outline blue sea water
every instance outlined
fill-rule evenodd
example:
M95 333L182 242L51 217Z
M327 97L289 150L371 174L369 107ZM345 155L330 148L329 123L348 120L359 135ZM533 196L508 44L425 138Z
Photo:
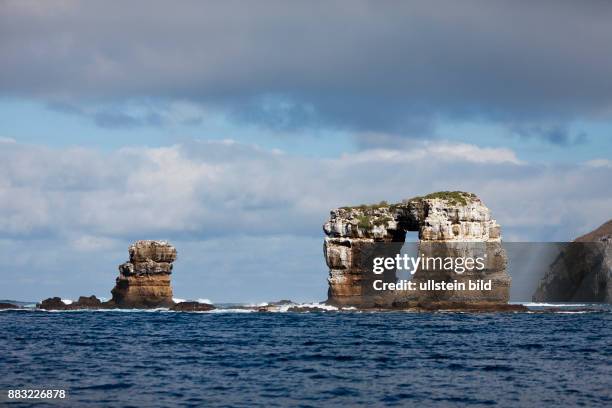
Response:
M530 406L612 406L612 312L527 314L401 313L197 313L96 311L88 312L5 311L0 313L0 402L9 406L100 406L179 407L220 406L266 407L275 406ZM6 399L7 389L66 389L69 397L65 400L51 403L39 400L14 402Z

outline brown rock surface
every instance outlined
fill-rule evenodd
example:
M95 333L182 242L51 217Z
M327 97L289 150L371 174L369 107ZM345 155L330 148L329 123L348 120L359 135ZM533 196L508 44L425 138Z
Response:
M172 263L176 258L176 248L164 241L137 241L129 247L130 261L119 266L119 276L116 281L116 285L111 292L113 296L111 302L115 307L128 308L144 308L167 307L173 306L171 281Z
M506 271L507 257L501 245L501 228L491 216L490 211L475 194L462 192L438 192L422 197L417 197L395 204L364 205L353 207L342 207L331 211L329 220L323 226L325 234L324 253L329 270L328 303L343 306L391 308L407 302L453 302L457 304L507 304L509 299L510 278ZM387 271L380 275L374 275L372 271L372 258L381 256L392 257L400 252L408 231L419 231L418 253L430 257L464 257L486 255L485 269L478 271L473 270L459 275L439 268L418 269L412 278L416 284L430 280L464 282L481 279L491 280L493 290L489 291L374 291L372 287L374 280L381 279L386 282L396 282L396 270Z

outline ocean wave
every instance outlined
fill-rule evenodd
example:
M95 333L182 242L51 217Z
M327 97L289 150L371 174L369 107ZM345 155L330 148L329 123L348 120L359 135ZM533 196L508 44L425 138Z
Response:
M550 303L530 302L520 302L517 304L522 304L523 306L530 307L582 307L589 306L588 304L580 303Z
M226 309L222 308L217 308L219 309L215 309L208 311L186 312L189 313L212 313L210 314L217 313L250 313L257 312L257 310L255 309L250 309L228 308Z

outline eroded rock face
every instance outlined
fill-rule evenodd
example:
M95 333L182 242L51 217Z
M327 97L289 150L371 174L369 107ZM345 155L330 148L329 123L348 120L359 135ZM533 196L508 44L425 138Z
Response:
M325 259L330 270L329 276L328 303L339 305L366 307L398 307L409 308L419 303L444 302L492 304L507 303L509 299L510 279L506 271L507 257L501 245L501 228L491 216L490 211L475 194L460 192L442 192L406 200L397 204L381 203L377 205L339 208L331 211L329 220L322 226L326 235L324 246ZM371 290L373 281L382 278L387 281L396 281L396 271L386 271L383 276L372 274L371 258L374 253L378 256L393 256L398 253L404 242L407 231L419 231L418 253L428 256L456 257L487 253L485 268L479 271L472 271L459 275L440 269L418 270L411 279L416 283L429 280L466 282L470 280L481 279L491 280L493 289L489 291L423 291L375 292Z
M113 289L111 302L115 307L136 308L168 307L173 306L171 280L172 264L176 259L176 248L164 241L158 241L144 240L136 242L129 247L130 260L119 266L119 276Z
M567 244L541 280L532 298L535 302L597 302L612 303L612 219L595 230Z

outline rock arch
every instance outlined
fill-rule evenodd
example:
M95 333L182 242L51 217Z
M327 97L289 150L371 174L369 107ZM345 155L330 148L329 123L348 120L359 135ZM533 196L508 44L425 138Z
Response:
M340 305L367 307L409 307L419 304L437 302L473 304L479 303L490 304L507 303L509 299L510 279L506 271L507 257L501 245L501 228L491 216L490 211L475 194L463 192L438 192L392 204L382 202L378 204L338 208L331 211L329 220L323 226L325 234L324 252L329 271L328 303ZM370 262L365 262L372 253L396 254L403 244L407 231L419 231L418 251L425 256L467 256L486 253L485 269L452 276L446 270L417 270L412 279L416 283L429 280L466 282L470 279L484 279L492 281L492 289L479 291L412 291L376 292L372 290L372 283L377 276L373 275ZM395 271L385 277L391 280L395 279Z

